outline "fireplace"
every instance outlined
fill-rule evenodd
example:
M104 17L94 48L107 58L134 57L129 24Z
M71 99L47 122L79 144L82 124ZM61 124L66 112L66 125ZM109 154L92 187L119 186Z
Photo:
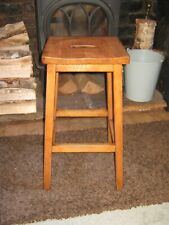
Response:
M120 0L58 0L36 0L37 29L38 35L38 47L39 57L41 54L46 40L49 35L58 36L66 36L70 35L85 36L96 36L117 35L118 33L119 12L120 4Z

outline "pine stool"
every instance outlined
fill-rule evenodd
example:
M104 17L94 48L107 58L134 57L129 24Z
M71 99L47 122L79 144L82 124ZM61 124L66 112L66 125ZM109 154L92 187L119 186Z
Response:
M73 153L84 152L115 152L115 160L116 182L117 189L121 189L123 185L123 148L122 125L122 65L129 63L129 58L127 53L117 37L49 37L45 46L42 56L42 60L43 64L47 64L46 105L45 118L44 152L44 189L49 190L51 183L51 165L52 153L75 152ZM107 107L104 109L80 109L76 110L70 109L57 109L58 86L59 72L105 72L107 80L106 91L107 89ZM108 143L102 144L57 144L54 140L54 125L57 117L106 117L108 122Z

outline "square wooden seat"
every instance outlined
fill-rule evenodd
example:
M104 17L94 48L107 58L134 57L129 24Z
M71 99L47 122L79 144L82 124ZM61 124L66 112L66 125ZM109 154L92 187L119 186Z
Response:
M51 183L51 167L52 153L71 152L77 153L80 152L106 152L115 154L115 160L116 182L117 189L121 189L123 185L123 147L122 114L122 65L129 63L129 58L127 53L117 37L49 37L42 54L42 62L47 65L46 103L45 122L44 149L44 189L49 190ZM107 83L106 87L107 95L107 108L101 109L80 109L76 110L70 109L57 109L58 86L59 72L105 72ZM102 144L92 144L88 143L80 144L57 144L54 140L54 123L57 122L57 117L106 117L108 121L108 143Z

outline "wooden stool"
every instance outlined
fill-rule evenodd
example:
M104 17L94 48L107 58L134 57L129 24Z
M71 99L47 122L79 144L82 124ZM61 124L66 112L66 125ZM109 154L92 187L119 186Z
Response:
M121 189L123 185L123 148L122 125L122 64L126 64L130 61L128 55L117 37L49 37L45 46L42 56L42 62L47 65L47 76L46 99L45 131L44 148L44 189L47 190L50 188L51 180L51 165L52 153L72 152L76 153L81 152L115 152L115 158L116 182L117 189ZM59 72L106 72L107 82L107 109L92 109L66 110L56 109L58 93L58 86ZM104 144L58 144L54 142L54 125L56 117L106 117L108 121L108 143Z

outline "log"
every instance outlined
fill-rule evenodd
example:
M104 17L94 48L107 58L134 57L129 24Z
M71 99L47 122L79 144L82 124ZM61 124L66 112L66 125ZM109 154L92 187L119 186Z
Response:
M36 89L37 85L35 78L31 77L32 78L23 78L17 79L19 78L15 79L8 79L10 78L0 80L0 89L3 88L21 88L32 89Z
M154 36L155 32L156 22L154 20L144 19L136 19L136 32L134 42L133 48L140 49L152 49L154 41Z
M8 24L5 26L0 28L0 40L3 39L5 39L18 34L25 33L26 33L26 28L23 22L23 21L20 22L12 24Z
M76 92L78 90L76 85L73 81L72 79L69 79L63 86L59 87L59 92L63 94L72 94Z
M9 78L30 78L33 74L33 70L32 65L9 65L11 66L6 67L8 66L0 66L0 79Z
M96 81L98 80L92 77L95 75L90 75L85 73L81 73L76 75L75 76L75 82L76 82L79 89L82 93L93 94L97 94L103 91L104 91L104 87Z
M30 100L26 101L20 101L5 103L0 104L0 115L13 114L21 114L36 113L37 111L36 100Z
M1 59L0 62L0 79L7 78L20 78L18 77L28 78L33 74L33 70L32 57L30 54L29 56L25 56L20 58L10 59Z
M18 58L14 58L10 59L11 58L7 59L9 58L5 59L1 59L0 62L0 69L2 65L3 66L21 65L25 66L23 65L28 65L32 64L32 56L30 55L29 55L22 57ZM20 54L18 53L17 53L18 55Z
M8 47L12 46L16 46L25 45L29 43L29 38L27 33L21 33L23 34L19 34L6 39L1 39L0 42L0 48Z
M21 50L22 51L30 51L29 45L27 44L23 44L25 45L21 45L7 46L1 46L1 51L16 51L17 52Z
M22 51L22 49L15 51L17 50L8 50L0 49L0 62L2 58L3 59L14 59L21 58L25 56L31 55L31 53L29 49L28 51L23 49Z
M77 85L76 84L74 80L74 75L71 73L66 73L68 74L63 74L60 76L59 87L59 92L63 94L72 94L78 91Z
M92 94L97 94L103 91L104 89L95 83L91 81L88 81L82 90L83 93Z
M100 73L96 72L98 73L92 73L91 77L94 83L95 83L100 86L100 87L105 88L105 74L104 73Z
M31 89L19 88L4 88L0 89L0 101L1 105L2 103L18 101L25 100L36 100L36 94L35 90Z

